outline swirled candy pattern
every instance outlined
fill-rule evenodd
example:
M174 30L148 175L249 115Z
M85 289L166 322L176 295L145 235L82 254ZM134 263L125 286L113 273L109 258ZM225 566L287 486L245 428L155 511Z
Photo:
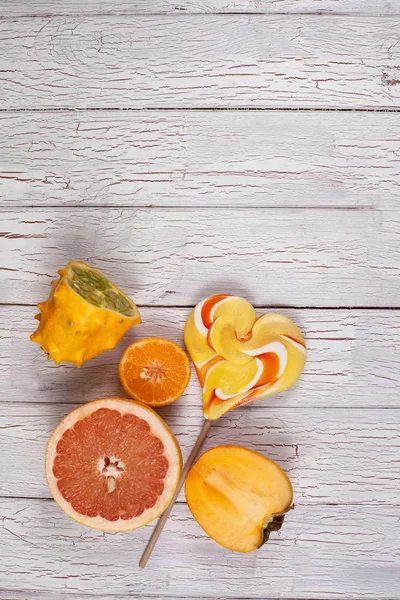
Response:
M191 313L186 324L184 334L185 343L194 363L202 389L204 417L214 421L228 411L251 401L286 390L294 384L304 368L306 357L305 342L299 329L290 319L280 314L272 313L265 314L258 318L252 305L244 298L228 295L214 295L200 302Z

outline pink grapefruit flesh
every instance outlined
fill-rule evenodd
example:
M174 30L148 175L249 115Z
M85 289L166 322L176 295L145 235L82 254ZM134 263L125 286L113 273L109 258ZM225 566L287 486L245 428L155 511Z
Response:
M138 528L159 516L167 507L175 490L180 476L182 463L180 448L174 436L164 421L151 408L134 401L115 398L95 400L72 411L55 429L49 440L46 456L46 474L49 486L55 500L65 513L83 525L106 531L125 531Z

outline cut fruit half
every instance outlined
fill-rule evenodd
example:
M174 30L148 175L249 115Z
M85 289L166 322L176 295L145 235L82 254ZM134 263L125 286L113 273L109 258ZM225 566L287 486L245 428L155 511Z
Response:
M219 544L233 551L240 552L250 552L257 549L267 541L271 532L280 529L286 512L292 508L293 490L289 479L282 469L270 459L258 453L239 446L218 446L204 453L192 467L187 477L185 490L187 502L194 517L207 534Z
M172 432L163 420L150 408L131 400L115 398L95 400L72 411L56 428L49 439L46 455L46 474L49 487L56 502L66 514L83 525L106 531L127 531L141 527L156 518L166 509L172 498L180 477L182 461L180 448Z
M129 328L141 322L139 311L131 299L115 286L101 273L81 261L73 261L68 263L64 270L59 271L60 279L52 282L52 291L47 301L39 304L40 314L35 317L40 321L37 331L31 335L31 340L38 343L47 354L58 364L62 361L75 363L79 368L86 361L100 354L105 350L114 348Z
M114 311L130 318L137 317L138 313L136 305L131 301L129 297L125 294L112 283L100 272L82 262L75 261L69 263L63 273L69 286L84 299L89 303L97 307Z
M161 338L146 338L130 345L123 354L119 366L119 373L122 385L128 394L135 399L151 406L159 406L172 403L182 395L188 384L191 372L189 358L182 348L174 342Z

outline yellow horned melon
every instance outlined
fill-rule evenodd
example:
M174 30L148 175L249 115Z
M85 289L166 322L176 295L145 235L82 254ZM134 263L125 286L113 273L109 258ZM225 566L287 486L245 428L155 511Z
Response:
M120 290L116 287L100 272L79 261L70 261L64 270L59 271L60 278L52 283L52 289L48 300L39 304L40 313L36 317L40 322L37 330L30 336L32 341L37 342L57 365L62 361L73 363L79 367L86 361L116 346L130 327L141 322L140 314L135 304Z

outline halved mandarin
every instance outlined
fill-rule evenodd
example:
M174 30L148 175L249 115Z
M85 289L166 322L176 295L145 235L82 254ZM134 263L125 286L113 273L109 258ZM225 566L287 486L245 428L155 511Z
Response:
M169 404L177 400L184 392L189 382L191 373L189 358L183 349L176 343L163 338L146 338L130 345L125 351L120 361L119 368L119 374L122 385L128 394L136 400L152 406L160 406Z
M182 464L181 451L173 434L161 417L150 408L134 401L120 398L106 398L90 402L72 411L56 428L49 439L46 455L46 475L50 490L59 507L69 516L83 525L106 531L126 531L139 528L159 516L169 505L179 480Z

